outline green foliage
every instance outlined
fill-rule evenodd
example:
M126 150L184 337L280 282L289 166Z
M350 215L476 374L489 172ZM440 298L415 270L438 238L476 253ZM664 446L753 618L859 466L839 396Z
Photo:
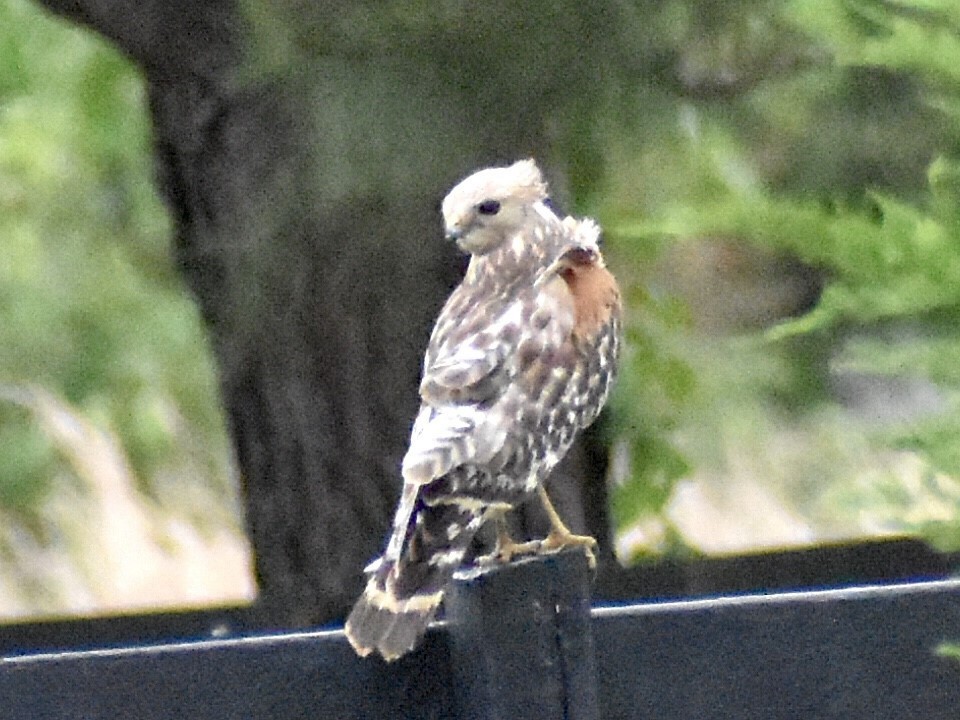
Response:
M911 0L893 4L880 0L851 0L825 5L814 0L793 0L786 15L803 30L814 36L830 49L836 62L844 65L884 67L909 73L934 91L942 85L953 93L960 78L960 11L952 0Z
M607 185L586 201L603 219L616 248L649 268L634 278L670 296L663 282L663 257L691 242L731 241L755 248L750 252L798 259L821 272L827 283L814 308L795 317L717 334L677 323L653 342L662 358L651 360L641 337L662 334L664 318L642 311L617 404L621 425L634 444L631 473L618 489L618 520L623 528L668 500L671 483L688 473L732 463L730 454L763 454L774 441L758 427L807 433L811 468L824 451L809 429L819 424L848 449L794 500L828 526L821 498L832 498L835 519L877 512L892 530L917 530L944 547L960 548L960 496L953 491L960 471L960 149L960 13L950 0L896 3L867 0L832 3L798 0L784 4L741 2L698 25L693 14L677 14L678 69L695 65L703 75L678 90L655 79L637 90L624 122L633 131L609 133ZM838 372L930 383L939 398L928 410L879 425L838 408L828 388ZM923 496L938 516L931 522L917 514L918 492L905 491L893 470L881 480L862 482L864 442L879 459L901 451L922 457ZM768 54L742 48L738 42L751 26L766 28ZM695 50L684 44L695 26L703 33ZM661 404L664 387L684 387Z
M656 307L646 310L645 305L635 300L630 304L642 318L629 321L619 388L611 404L614 425L627 445L620 450L628 452L632 462L630 470L632 480L615 487L613 502L614 519L618 526L624 527L640 518L658 513L668 500L675 482L690 471L689 463L667 438L676 428L678 421L676 409L689 399L695 380L691 368L668 350L672 324L668 310Z
M146 482L161 469L184 466L183 436L196 438L192 452L215 482L227 483L226 443L216 399L216 382L197 313L172 268L169 249L170 224L153 185L143 82L127 61L92 33L52 19L27 0L0 1L0 253L5 259L0 265L0 380L5 397L23 387L40 385L69 400L80 412L118 433L138 475ZM63 468L35 416L26 409L0 404L0 506L28 513L38 503L55 471Z
M56 458L48 442L21 416L25 414L20 408L0 407L0 446L5 450L0 455L0 507L17 512L29 515L32 508L41 500L44 489L42 479L50 477L57 468Z
M628 293L628 347L613 409L616 521L623 529L649 517L665 518L678 483L707 470L732 479L734 466L750 465L755 479L777 487L823 534L835 537L866 514L884 529L921 531L947 548L960 546L957 480L960 475L960 17L955 0L842 0L627 3L603 15L574 2L519 6L452 3L351 3L335 15L303 2L271 4L247 0L255 37L251 73L281 76L301 67L300 85L320 103L340 97L341 112L326 112L322 193L338 201L340 172L363 172L378 182L415 183L408 167L383 168L382 157L422 157L424 149L408 138L457 132L496 137L500 126L486 127L427 83L410 84L424 48L440 48L434 66L438 88L455 76L470 78L460 92L501 123L536 122L495 112L504 106L546 109L558 163L567 167L578 209L598 215L609 233L611 262ZM216 478L226 477L226 443L199 321L169 263L169 223L152 189L142 82L125 61L90 34L44 17L28 0L0 0L0 274L0 386L43 385L118 433L141 478L153 477L190 454ZM26 409L0 404L0 441L12 449L0 461L0 505L25 509L42 499L44 482L64 467ZM937 394L934 406L879 423L841 406L831 387L842 374L923 382ZM763 283L784 284L783 257L817 270L825 285L813 308ZM372 107L388 107L407 122L402 133L379 137ZM546 78L539 68L563 60L570 73ZM901 471L904 457L921 459L916 471ZM690 277L707 289L699 308ZM460 152L454 141L429 153ZM913 512L924 502L934 515Z
M960 645L953 643L943 643L937 647L936 651L937 655L954 659L960 661Z

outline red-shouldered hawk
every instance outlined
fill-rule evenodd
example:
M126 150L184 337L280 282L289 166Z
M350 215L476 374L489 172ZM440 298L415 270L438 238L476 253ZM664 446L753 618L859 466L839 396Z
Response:
M571 534L552 508L542 484L567 451L577 432L594 421L607 397L615 373L621 338L621 302L615 279L606 269L598 245L600 228L591 220L560 219L550 207L541 173L531 159L510 166L480 170L454 187L441 205L447 233L471 257L464 280L447 301L435 325L425 357L420 393L422 401L402 468L404 484L390 540L383 556L368 567L369 583L346 621L346 635L360 656L376 650L389 661L415 648L435 614L446 588L480 526L489 518L498 518L498 547L493 556L506 561L519 551L547 551L574 545L584 546L592 561L593 538ZM506 534L502 514L539 494L551 520L552 530L544 541L515 546Z

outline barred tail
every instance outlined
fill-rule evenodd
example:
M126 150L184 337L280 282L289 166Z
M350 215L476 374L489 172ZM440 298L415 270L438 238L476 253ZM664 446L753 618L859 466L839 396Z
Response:
M436 613L441 599L439 594L415 596L402 600L383 588L379 587L375 578L371 578L363 594L355 604L345 624L345 631L348 639L359 656L365 656L376 650L386 661L393 661L416 647Z
M472 539L483 519L483 508L474 503L468 507L449 499L444 500L428 506L419 500L410 524L409 537L397 562L385 557L375 564L365 590L354 606L345 624L347 638L358 654L365 656L376 650L386 661L395 660L415 648L421 640L429 624L435 617L443 596L443 592L463 558Z

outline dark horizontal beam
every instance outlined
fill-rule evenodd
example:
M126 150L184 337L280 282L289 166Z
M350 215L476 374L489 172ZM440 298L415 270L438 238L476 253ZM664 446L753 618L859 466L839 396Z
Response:
M269 636L5 658L0 661L0 704L3 720L103 720L119 718L215 720L321 718L387 718L436 719L453 717L452 687L449 682L449 656L443 631L431 630L422 650L389 666L376 659L361 660L352 651L341 631L290 633Z
M710 599L594 610L593 626L599 678L603 720L623 718L720 720L835 719L849 720L954 719L960 716L960 662L937 655L941 643L960 640L960 580Z
M464 583L454 595L450 621L431 628L423 648L393 664L355 656L340 631L297 633L0 658L0 706L4 720L135 717L139 719L310 718L407 718L509 717L509 696L490 706L473 702L498 689L548 717L592 689L587 683L595 676L594 701L602 718L687 718L892 720L907 717L952 720L960 713L960 665L936 654L943 641L960 640L960 580L594 608L588 622L578 620L577 604L586 602L585 568L580 558L560 556L496 570L479 583ZM595 648L594 666L585 650Z
M829 587L942 579L952 575L960 565L960 553L939 553L918 538L897 537L853 542L841 542L791 549L722 556L705 556L690 558L651 558L625 570L615 565L602 567L594 587L594 597L609 600L671 599L722 594Z
M251 606L225 606L91 617L59 617L0 622L0 655L52 652L187 641L262 633L280 629L261 627Z
M863 542L853 542L735 556L678 559L658 558L627 569L617 565L601 566L593 587L594 602L617 601L643 602L651 600L689 598L725 594L942 579L951 575L960 565L959 555L939 553L917 539L896 538ZM253 607L222 607L89 618L36 619L0 621L0 657L7 654L140 644L275 632L282 629L264 625Z

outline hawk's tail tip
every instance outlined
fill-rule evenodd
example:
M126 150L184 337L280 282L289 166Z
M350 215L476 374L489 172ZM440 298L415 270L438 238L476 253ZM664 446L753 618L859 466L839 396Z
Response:
M395 660L414 649L422 639L429 624L436 614L440 599L439 595L415 596L400 602L386 591L378 590L372 591L369 586L355 605L347 619L344 630L349 642L359 656L364 657L376 650L387 662Z

